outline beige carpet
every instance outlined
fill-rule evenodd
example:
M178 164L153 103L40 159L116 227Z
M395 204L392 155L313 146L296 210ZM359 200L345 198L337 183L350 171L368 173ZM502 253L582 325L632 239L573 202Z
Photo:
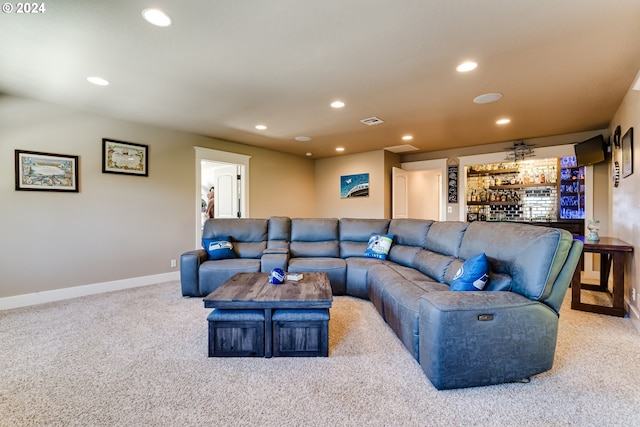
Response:
M0 426L176 426L199 425L236 426L339 426L344 425L413 426L640 426L640 336L627 319L572 311L568 299L563 306L555 365L551 371L533 378L529 384L512 384L448 391L436 391L416 363L367 301L346 297L336 297L330 315L330 358L225 359L207 357L206 311L200 299L181 298L178 282L173 282L37 306L0 312Z

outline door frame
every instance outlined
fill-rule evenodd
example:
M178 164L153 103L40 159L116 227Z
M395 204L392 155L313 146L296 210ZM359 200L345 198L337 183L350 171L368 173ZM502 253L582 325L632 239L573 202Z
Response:
M235 164L243 166L244 174L241 184L241 190L240 211L243 218L250 217L249 190L250 169L249 164L251 156L194 146L195 154L195 179L194 210L195 248L201 248L201 230L200 226L201 208L201 160L223 163Z

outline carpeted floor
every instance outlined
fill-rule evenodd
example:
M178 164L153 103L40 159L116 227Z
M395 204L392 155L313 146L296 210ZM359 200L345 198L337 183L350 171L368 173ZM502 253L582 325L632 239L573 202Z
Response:
M561 314L560 333L554 368L524 384L520 383L438 392L367 300L336 296L330 315L330 358L277 358L267 359L207 358L207 311L199 298L182 298L178 281L42 305L0 312L0 426L172 426L205 425L228 426L338 426L347 425L400 426L640 426L640 336L627 319L573 311L567 298Z

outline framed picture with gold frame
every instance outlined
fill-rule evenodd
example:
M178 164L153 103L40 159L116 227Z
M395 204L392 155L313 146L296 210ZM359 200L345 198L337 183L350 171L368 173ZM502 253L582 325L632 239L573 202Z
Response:
M103 173L111 173L126 174L142 176L148 176L148 152L149 150L147 145L133 143L103 138L102 141L102 155L103 159L102 170Z

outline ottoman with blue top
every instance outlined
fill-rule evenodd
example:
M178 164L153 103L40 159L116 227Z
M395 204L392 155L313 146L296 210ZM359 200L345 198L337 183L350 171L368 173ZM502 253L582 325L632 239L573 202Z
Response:
M328 309L279 309L274 311L272 318L273 332L273 357L328 357L328 322L330 317Z
M265 349L265 319L264 310L254 309L214 309L207 318L208 324L208 357L263 357Z

